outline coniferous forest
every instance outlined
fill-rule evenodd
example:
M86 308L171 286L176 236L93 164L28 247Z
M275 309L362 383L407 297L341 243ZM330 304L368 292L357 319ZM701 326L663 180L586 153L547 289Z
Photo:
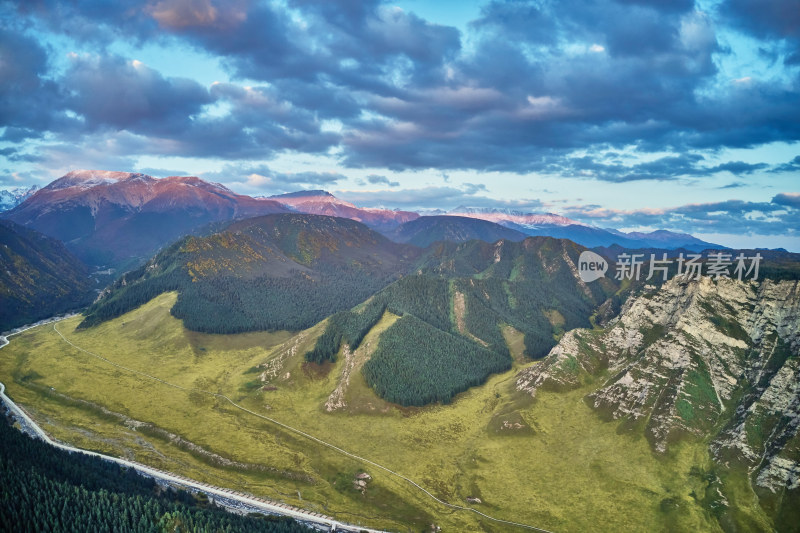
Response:
M347 343L352 350L357 349L364 337L387 310L397 315L412 315L433 326L441 332L450 330L448 285L446 279L421 275L412 275L400 279L377 294L362 306L350 311L339 312L331 317L324 332L319 338L314 349L306 354L306 361L320 363L326 361L335 361L342 342Z
M377 350L362 370L368 384L384 399L407 406L450 401L456 394L485 381L490 374L510 369L512 360L502 328L509 325L523 335L526 356L531 359L543 358L555 344L561 332L577 327L590 327L588 317L616 288L613 283L598 284L590 289L580 286L566 264L546 265L540 257L564 255L576 261L580 248L554 239L540 238L518 243L505 241L499 254L494 244L473 241L461 244L441 243L429 247L416 266L416 271L387 286L362 305L333 315L313 349L306 354L306 361L317 363L335 360L343 342L353 351L385 311L401 316L400 320L381 335Z
M13 428L4 416L0 420L0 476L0 531L19 532L167 532L243 532L285 533L306 532L311 530L290 518L244 516L230 513L219 507L202 503L189 493L161 487L151 478L147 478L113 463L97 458L56 449L42 441L33 439Z
M362 371L368 384L384 399L405 406L419 406L434 402L449 403L456 394L481 383L491 374L508 370L511 366L510 356L488 350L462 337L444 332L411 315L406 315L393 324L382 336L378 347L370 360L365 363Z
M190 330L222 334L264 330L303 330L328 318L326 329L305 357L311 363L334 362L343 342L354 350L386 311L408 319L382 335L380 357L364 371L371 373L368 381L383 398L410 406L449 400L457 393L483 381L492 373L510 368L511 357L502 328L509 326L523 335L527 358L544 358L564 330L590 326L588 316L618 288L608 279L588 287L575 280L574 267L582 248L568 241L539 237L521 241L435 243L425 249L394 243L360 223L345 219L313 215L281 214L238 221L216 233L203 237L189 236L168 247L136 271L124 275L88 310L81 327L88 327L127 312L166 291L177 291L178 298L171 311ZM386 370L398 356L422 349L418 358L410 357L407 370L431 375L409 387L411 378ZM437 373L444 360L456 368L470 368L445 377ZM391 344L400 331L410 333L413 342ZM423 324L425 340L409 330L409 324ZM390 355L387 346L394 346L398 353ZM465 357L459 361L453 346Z
M68 311L75 310L90 304L94 296L95 282L89 276L88 268L72 255L62 243L33 230L6 220L0 220L0 307L0 332Z
M172 310L173 315L183 320L187 328L208 333L228 334L264 330L298 330L310 327L334 313L353 307L399 277L412 257L420 253L415 248L394 243L359 223L351 220L311 215L272 215L236 222L223 231L207 237L187 237L165 249L145 265L119 279L107 294L88 309L82 327L89 327L127 312L166 291L178 291L178 300Z

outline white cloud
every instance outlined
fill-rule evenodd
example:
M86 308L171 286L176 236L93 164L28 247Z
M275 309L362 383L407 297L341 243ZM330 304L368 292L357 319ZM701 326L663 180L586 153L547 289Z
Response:
M274 183L272 179L266 176L260 175L262 174L253 173L247 176L246 185L257 188L272 186Z

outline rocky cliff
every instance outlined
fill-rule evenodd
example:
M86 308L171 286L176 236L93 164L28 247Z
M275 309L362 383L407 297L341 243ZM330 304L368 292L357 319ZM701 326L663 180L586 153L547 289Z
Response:
M594 380L601 384L586 395L586 402L603 416L633 430L642 428L656 453L667 453L669 445L685 435L709 441L712 458L721 466L747 469L753 488L765 506L776 512L786 498L798 499L800 479L800 281L743 281L703 278L692 282L675 277L660 288L648 287L627 301L619 316L603 329L578 329L567 332L542 363L526 369L517 376L517 388L534 396L538 390L559 390L577 388Z

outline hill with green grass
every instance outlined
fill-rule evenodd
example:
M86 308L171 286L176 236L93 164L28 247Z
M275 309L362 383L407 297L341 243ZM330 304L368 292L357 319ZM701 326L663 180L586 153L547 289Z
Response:
M620 434L616 423L603 421L583 399L596 384L561 393L540 391L535 400L515 389L517 372L542 363L524 361L520 334L503 329L513 360L511 370L490 375L482 384L455 395L450 403L403 407L381 399L367 383L359 368L376 355L382 334L402 319L386 311L354 351L342 350L337 361L311 365L303 357L325 328L325 322L300 332L211 335L189 330L169 312L178 295L171 291L120 317L78 330L79 317L35 328L14 337L0 355L0 374L9 394L54 438L73 445L131 459L195 479L318 512L351 523L392 531L428 531L433 523L447 531L511 532L524 530L472 512L445 507L430 496L498 518L559 532L596 531L720 531L709 502L692 496L715 490L706 480L715 470L706 445L691 441L677 442L665 456L655 456L642 434ZM770 523L750 500L739 501L764 530ZM356 457L289 430L288 425ZM362 472L372 477L363 487L355 483ZM417 486L378 467L376 463L413 481ZM215 394L223 394L246 410L237 408Z
M432 402L448 402L458 393L485 381L490 374L507 370L512 366L512 355L507 344L508 331L522 337L524 349L521 356L529 360L544 357L566 330L590 326L590 316L619 289L614 282L606 279L591 285L584 284L577 275L576 263L583 248L568 241L539 237L520 242L501 241L492 244L477 240L461 244L439 243L426 249L412 273L386 287L357 308L334 315L306 358L309 362L335 361L344 344L347 350L356 350L367 333L386 311L403 317L381 334L377 352L362 368L367 382L383 398L402 405L422 405Z
M160 253L141 268L122 277L87 312L81 327L89 327L125 313L167 291L177 291L178 299L171 311L189 329L210 333L228 333L269 330L303 330L328 318L324 331L305 358L316 365L335 360L344 344L353 351L386 311L402 318L385 332L377 356L362 368L369 383L383 398L406 406L449 401L458 393L485 381L490 374L510 369L512 356L506 344L507 331L522 337L524 358L543 358L567 329L590 326L590 317L619 290L615 281L605 279L588 286L578 278L576 263L583 248L568 241L536 236L519 243L503 240L493 243L477 240L461 243L438 242L425 249L394 243L359 223L348 219L302 214L277 214L235 222L222 231L206 237L186 237Z

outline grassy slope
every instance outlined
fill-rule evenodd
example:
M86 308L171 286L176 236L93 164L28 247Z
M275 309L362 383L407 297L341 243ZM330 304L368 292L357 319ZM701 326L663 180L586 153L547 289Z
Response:
M714 530L709 516L688 494L702 491L702 481L689 474L691 467L709 468L707 452L703 443L679 445L666 460L653 457L644 438L618 434L616 423L603 423L581 400L587 389L563 394L541 393L533 405L513 392L514 371L490 377L486 384L459 395L452 405L400 410L388 405L366 388L359 373L355 373L347 393L348 409L326 414L322 407L343 370L343 358L323 372L304 366L302 356L322 329L321 324L293 338L287 333L258 333L216 337L187 331L168 313L176 295L164 294L141 308L95 328L75 332L79 318L61 322L58 327L72 342L122 364L180 385L223 392L250 409L282 421L409 476L442 499L463 505L467 496L479 496L484 503L476 507L489 514L558 531L618 530ZM449 530L502 531L507 529L468 513L447 511L401 480L287 432L199 392L182 391L123 371L66 345L50 326L42 326L14 338L0 353L0 377L13 397L58 438L84 447L127 456L200 479L328 513L345 520L398 530L418 531L434 521ZM107 413L76 400L84 400L177 434L209 451L240 463L267 465L268 470L218 464L144 428L135 431ZM255 388L253 366L275 357L287 357L266 391ZM352 475L363 468L374 477L364 496L351 488ZM663 500L675 498L678 509L662 511ZM387 314L375 329L385 329L395 318ZM374 350L375 338L371 332L363 345ZM507 420L513 429L501 429Z

